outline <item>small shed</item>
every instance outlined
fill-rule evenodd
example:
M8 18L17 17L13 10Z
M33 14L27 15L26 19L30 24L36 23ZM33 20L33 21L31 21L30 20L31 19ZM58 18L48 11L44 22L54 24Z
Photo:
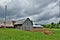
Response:
M27 19L23 19L19 20L14 23L14 27L18 29L25 30L32 30L33 28L33 23L28 17Z
M43 28L43 26L39 25L33 25L33 29L34 29L38 30Z

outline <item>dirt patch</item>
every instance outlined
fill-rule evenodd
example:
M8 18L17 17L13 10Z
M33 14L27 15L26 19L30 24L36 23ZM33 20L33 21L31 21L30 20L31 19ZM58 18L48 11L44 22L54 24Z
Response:
M53 33L50 31L44 31L43 33L48 35Z
M31 31L36 32L43 32L43 33L48 35L53 33L53 32L46 28L41 28L43 29L34 29Z

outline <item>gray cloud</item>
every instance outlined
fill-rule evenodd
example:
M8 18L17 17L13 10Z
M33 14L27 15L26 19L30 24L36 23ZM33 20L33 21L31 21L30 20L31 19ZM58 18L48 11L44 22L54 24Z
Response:
M0 6L0 18L4 18L4 10L2 6Z
M30 19L36 22L41 22L41 24L43 20L44 23L47 23L49 22L50 19L57 17L55 18L60 18L59 11L59 7L58 0L11 0L4 3L7 4L8 8L7 11L8 9L7 14L7 19L18 19L28 17L32 18ZM0 8L0 12L1 10L0 14L0 18L4 18L3 13L4 15L4 5L1 5ZM48 22L47 21L48 19ZM46 21L47 22L45 22L45 21ZM50 22L51 22L51 21L50 20Z
M36 17L35 15L35 19L38 21L39 19L39 21L42 20L47 20L51 18L59 15L59 6L57 6L59 5L55 6L54 2L52 5L54 4L53 10L52 8L49 7L51 6L46 6L48 7L44 8L44 11L42 13L38 14L37 15ZM36 18L37 17L37 20Z

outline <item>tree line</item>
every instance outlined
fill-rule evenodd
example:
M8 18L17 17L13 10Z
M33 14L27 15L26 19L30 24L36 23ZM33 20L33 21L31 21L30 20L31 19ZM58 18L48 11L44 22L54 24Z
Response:
M55 23L53 22L49 24L43 25L42 26L46 28L51 28L49 29L54 28L60 28L60 21L57 23Z

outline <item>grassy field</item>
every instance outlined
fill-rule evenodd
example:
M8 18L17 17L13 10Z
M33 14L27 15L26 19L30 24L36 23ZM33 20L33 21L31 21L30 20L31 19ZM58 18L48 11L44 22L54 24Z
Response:
M0 28L0 40L60 40L60 29L54 29L56 30L51 29L51 30L53 33L54 34L47 35L42 32L30 32L21 30L13 29L8 29Z

